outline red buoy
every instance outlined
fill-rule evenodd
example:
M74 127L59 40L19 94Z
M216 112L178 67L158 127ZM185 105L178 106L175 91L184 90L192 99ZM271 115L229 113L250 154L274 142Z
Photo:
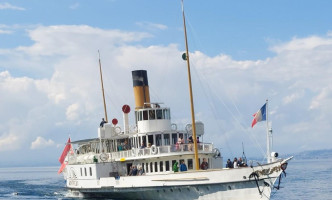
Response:
M125 114L128 114L130 111L130 106L128 105L123 105L122 110Z
M113 120L112 118L112 123L115 127L118 123L118 120L115 118Z

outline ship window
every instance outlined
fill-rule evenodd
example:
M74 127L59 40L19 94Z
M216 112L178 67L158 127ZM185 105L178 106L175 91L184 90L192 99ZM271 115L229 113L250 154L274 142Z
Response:
M157 172L158 172L158 163L156 162L154 163L155 165L154 171Z
M84 168L85 174L85 176L87 176L87 172L86 168Z
M157 134L156 137L156 146L161 146L162 145L162 141L161 134Z
M83 176L82 169L83 168L80 168L80 172L81 176Z
M156 112L157 119L163 119L162 112L162 110L161 109L157 109Z
M146 173L149 173L148 163L146 163Z
M160 172L164 171L163 170L163 161L160 161L160 166L159 164L160 168Z
M170 135L168 134L164 134L164 145L170 145Z
M188 159L188 169L193 169L193 160L192 159Z
M163 112L163 119L170 119L169 116L169 110L168 109L164 109Z
M153 172L153 164L154 163L150 162L150 172Z
M90 176L92 176L92 168L90 166L89 170L90 168Z
M149 111L145 110L143 112L143 120L148 120L148 112Z
M140 111L138 111L136 112L137 116L137 121L141 121L142 119L142 112Z
M155 110L150 110L149 113L149 120L155 120Z
M165 161L166 171L170 171L169 165L169 161Z
M176 144L177 142L177 133L173 133L172 136L172 144Z

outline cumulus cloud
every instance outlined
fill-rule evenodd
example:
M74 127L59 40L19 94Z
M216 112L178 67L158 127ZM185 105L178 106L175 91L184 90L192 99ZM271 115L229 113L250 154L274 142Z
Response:
M141 27L148 29L155 30L153 29L161 30L165 30L169 28L166 25L154 23L148 22L137 22L136 24Z
M22 7L15 6L6 2L4 3L0 3L0 10L8 10L6 9L11 10L18 10L23 11L26 9Z
M49 139L47 140L42 137L38 136L35 141L32 142L30 148L33 149L41 149L53 146L55 146L55 144L53 140Z
M151 100L157 102L163 102L172 109L173 122L190 123L188 100L187 74L185 64L181 59L182 52L175 43L164 46L143 46L140 41L152 36L148 33L108 30L87 26L77 26L60 25L58 26L38 26L28 31L33 44L12 49L0 49L4 62L4 70L0 72L0 93L5 95L0 98L1 115L0 138L0 149L14 148L9 145L13 139L21 144L15 148L26 149L25 143L30 144L30 138L37 138L27 148L36 149L40 147L52 146L65 140L70 133L72 140L96 137L99 120L104 116L101 93L97 50L101 49L101 58L104 78L107 107L111 118L122 118L121 108L123 104L134 105L130 70L143 69L148 70ZM238 141L250 141L250 135L259 135L261 130L257 124L252 131L250 124L254 112L262 106L267 98L270 100L273 124L280 140L275 141L275 146L290 152L297 151L291 141L301 135L305 136L301 142L305 148L321 143L320 148L330 147L326 139L332 130L329 119L332 119L331 92L332 84L330 80L332 60L331 56L332 46L330 36L322 37L312 36L303 38L295 38L282 44L271 47L276 52L275 56L262 60L235 60L230 55L220 54L212 57L198 51L191 53L192 70L195 102L196 119L205 122L206 141L214 141L217 146L239 146ZM20 76L26 69L29 69L30 75ZM265 143L264 137L258 137L258 143ZM319 124L320 130L316 131L312 124ZM228 138L228 143L219 138ZM313 137L313 132L321 137ZM132 114L130 121L135 122ZM15 75L11 74L18 71Z

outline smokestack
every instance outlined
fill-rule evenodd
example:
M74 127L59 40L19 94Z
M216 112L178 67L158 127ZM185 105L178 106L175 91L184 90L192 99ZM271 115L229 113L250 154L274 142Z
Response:
M136 107L135 108L136 110L145 107L150 107L150 105L144 106L144 103L150 103L149 88L148 84L147 71L145 70L134 70L136 71L132 71L133 86L135 99L135 103Z

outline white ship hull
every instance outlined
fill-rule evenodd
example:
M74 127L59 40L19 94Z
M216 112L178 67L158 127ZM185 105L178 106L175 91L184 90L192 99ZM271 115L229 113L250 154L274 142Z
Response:
M117 178L113 177L106 177L94 180L70 179L67 180L67 186L74 195L78 195L86 197L104 197L114 199L201 199L212 199L231 200L244 199L248 200L265 199L269 199L276 180L282 172L281 165L288 160L285 160L264 165L252 167L246 167L235 169L218 169L203 171L205 170L163 174L158 174L139 176L125 176ZM255 178L252 174L254 173L259 176Z

